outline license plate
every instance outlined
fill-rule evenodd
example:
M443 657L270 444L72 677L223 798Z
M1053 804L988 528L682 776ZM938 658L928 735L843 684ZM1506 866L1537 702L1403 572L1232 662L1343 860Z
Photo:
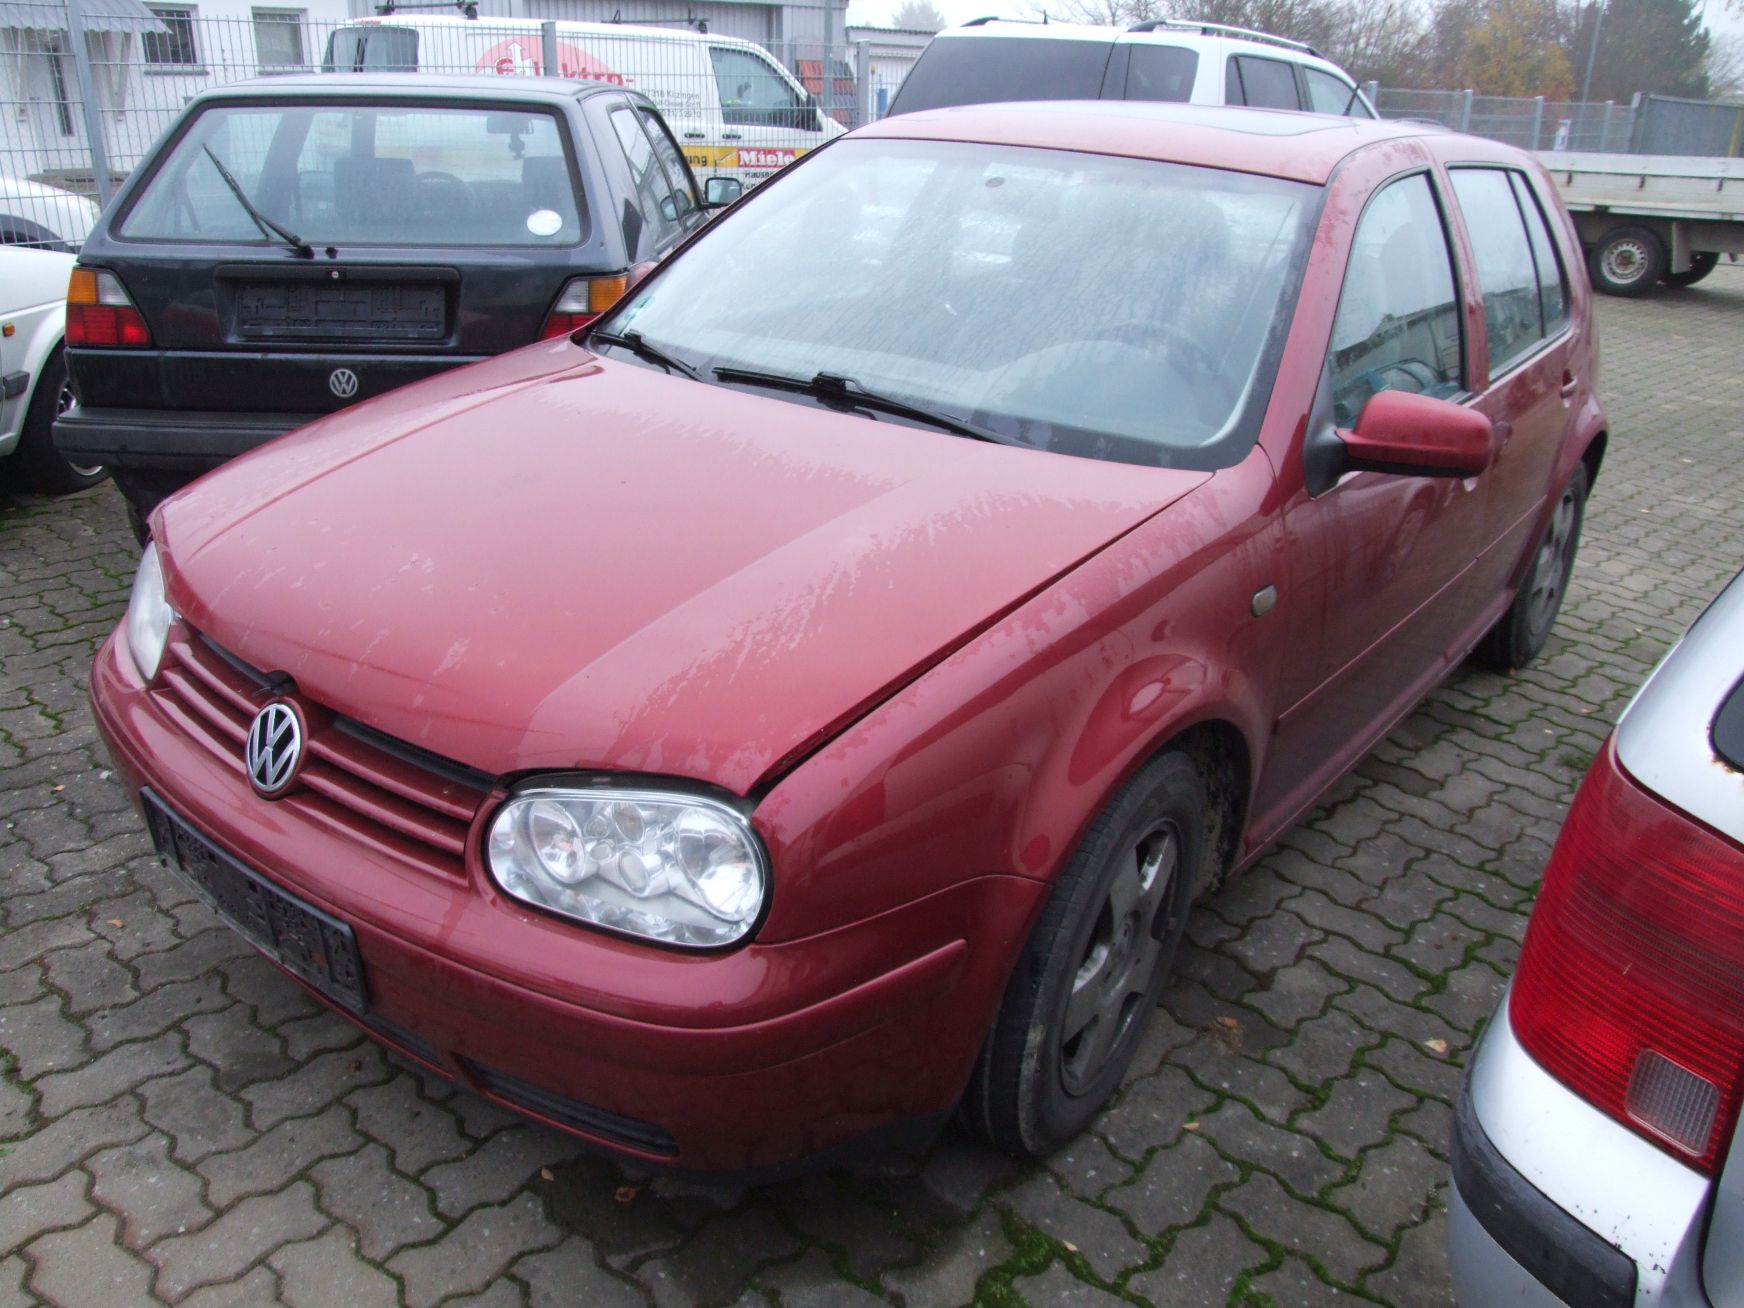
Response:
M142 795L154 844L167 865L183 874L203 900L250 942L337 1003L360 1014L366 1008L366 993L354 931L346 924L273 884L221 851L164 806L149 790Z
M441 285L394 282L373 283L296 281L242 283L236 295L236 325L239 336L253 340L292 340L430 342L446 338L445 295Z

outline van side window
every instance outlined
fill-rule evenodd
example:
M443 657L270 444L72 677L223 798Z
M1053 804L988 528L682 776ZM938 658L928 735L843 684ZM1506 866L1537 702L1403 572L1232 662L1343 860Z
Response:
M1545 336L1552 336L1561 331L1568 321L1568 296L1566 275L1547 226L1543 211L1526 179L1518 173L1511 173L1510 178L1527 225L1527 229L1536 268Z
M1536 346L1546 335L1538 275L1523 216L1506 169L1471 167L1450 170L1454 193L1465 219L1483 297L1490 372L1493 377Z
M1302 70L1307 90L1310 109L1315 112L1364 118L1371 116L1355 87L1328 73L1304 66Z
M1296 110L1301 108L1293 65L1287 62L1255 56L1240 55L1229 57L1226 96L1226 103L1259 107Z
M1335 420L1339 426L1352 426L1368 397L1380 391L1399 389L1445 398L1461 391L1462 344L1460 314L1445 226L1426 174L1418 173L1389 184L1370 201L1356 230L1332 335L1331 361Z
M802 126L803 104L789 83L766 61L748 52L730 48L711 46L710 53L725 121L727 125L793 127Z
M1181 46L1134 42L1129 48L1129 62L1123 98L1130 100L1185 103L1190 100L1197 72L1198 53Z

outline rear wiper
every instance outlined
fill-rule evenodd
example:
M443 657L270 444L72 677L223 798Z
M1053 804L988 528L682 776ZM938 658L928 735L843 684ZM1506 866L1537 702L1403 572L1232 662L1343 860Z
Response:
M717 380L792 391L816 397L829 404L849 409L873 410L908 419L969 438L1007 445L1022 444L959 418L922 407L903 400L869 391L853 378L827 372L819 372L809 379L728 366L713 369Z
M240 184L209 146L203 146L204 151L212 161L222 179L255 224L269 240L276 237L295 252L304 257L313 257L312 247L301 237L262 213L251 201Z
M594 331L588 334L588 339L628 349L638 357L671 371L680 373L693 379L700 379L696 367L664 351L648 342L640 331L630 330L621 333Z

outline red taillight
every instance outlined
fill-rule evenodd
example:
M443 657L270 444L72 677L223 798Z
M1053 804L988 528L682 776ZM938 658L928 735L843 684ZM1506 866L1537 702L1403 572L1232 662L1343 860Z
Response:
M1744 850L1649 795L1623 773L1609 741L1577 794L1547 868L1523 947L1508 1013L1521 1043L1546 1069L1597 1107L1686 1162L1711 1174L1731 1137L1744 1093Z
M567 334L589 324L613 305L626 291L627 277L621 274L616 276L572 279L564 286L547 317L541 332L541 339L548 339Z
M106 271L77 267L72 272L68 287L65 338L69 345L104 347L142 347L151 345L150 333L143 318L114 274Z

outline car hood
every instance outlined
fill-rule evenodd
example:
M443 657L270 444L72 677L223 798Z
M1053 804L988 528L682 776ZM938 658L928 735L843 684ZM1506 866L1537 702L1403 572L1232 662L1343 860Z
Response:
M491 774L573 768L672 774L747 792L1059 574L1208 478L1208 473L1145 469L998 446L675 378L635 364L601 360L561 340L443 376L311 425L212 474L167 503L156 525L172 602L207 637L264 672L291 674L303 694L391 735Z

